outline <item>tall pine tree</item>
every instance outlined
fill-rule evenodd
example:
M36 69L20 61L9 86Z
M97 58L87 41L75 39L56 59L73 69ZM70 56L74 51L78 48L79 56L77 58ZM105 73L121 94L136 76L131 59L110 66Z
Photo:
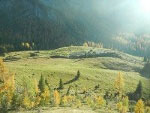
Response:
M45 79L43 75L41 75L41 77L39 81L38 87L39 87L41 93L44 92L45 88L46 88Z
M63 83L61 78L59 84L59 89L63 89L64 88Z
M143 94L143 86L141 81L139 81L139 82L136 89L135 94L135 99L138 100L142 98Z
M79 69L75 78L75 80L78 80L80 78L80 74L81 76Z

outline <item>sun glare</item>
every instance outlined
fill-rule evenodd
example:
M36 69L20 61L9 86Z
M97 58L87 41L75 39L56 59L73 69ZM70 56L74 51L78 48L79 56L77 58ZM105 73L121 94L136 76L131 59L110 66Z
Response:
M141 8L144 13L150 13L150 0L140 0L140 4Z

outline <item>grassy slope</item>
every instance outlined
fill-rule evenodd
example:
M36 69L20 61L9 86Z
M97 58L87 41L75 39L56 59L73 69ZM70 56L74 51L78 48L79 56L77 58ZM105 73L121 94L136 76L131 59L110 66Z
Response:
M131 56L126 58L124 61L124 59L108 57L89 58L77 59L55 58L50 58L50 56L56 55L60 55L67 56L72 53L82 51L86 51L94 48L76 47L68 47L64 48L61 48L56 50L46 51L40 51L36 57L29 57L31 52L32 53L36 53L32 51L22 52L15 52L7 54L6 57L11 56L20 57L21 59L17 61L12 61L6 62L11 71L15 72L17 77L16 76L16 80L17 84L21 85L22 84L22 80L31 81L31 83L33 83L32 81L34 77L38 79L39 79L40 75L42 74L48 77L50 83L52 87L56 87L58 84L60 77L65 82L73 78L76 74L77 70L80 70L81 74L81 78L80 80L75 82L75 84L77 84L82 88L94 88L95 85L100 84L100 85L102 92L110 89L113 88L114 81L117 74L120 72L124 75L125 80L126 84L126 91L134 91L137 84L139 80L142 80L144 85L144 94L149 94L148 90L150 90L149 85L149 80L143 77L141 77L139 73L133 70L131 70L136 68L136 66L140 67L144 66L142 64L142 58ZM126 60L127 58L129 59L133 58L137 63L138 64L133 63L129 60L130 61ZM128 68L129 71L124 70L124 68ZM124 53L118 52L119 54L123 54ZM67 89L68 85L66 85ZM128 56L127 53L126 56Z
M113 88L114 81L119 71L120 72L122 73L125 79L125 88L126 92L134 91L140 79L141 80L143 81L144 91L144 95L147 97L149 94L150 87L149 86L149 81L148 79L143 77L137 72L134 71L140 69L143 67L142 58L129 55L120 52L116 52L124 57L120 58L107 57L87 58L78 59L58 58L52 58L49 56L57 56L55 55L64 56L69 56L69 54L71 54L75 52L86 51L90 50L95 48L75 47L64 47L66 48L55 49L57 50L43 51L38 52L32 51L18 52L8 53L5 57L5 58L9 56L19 58L19 60L15 61L9 61L5 62L8 67L9 67L11 71L16 73L16 82L18 86L22 86L23 84L22 80L23 81L27 82L28 88L32 90L29 91L32 93L33 83L34 78L38 78L36 79L39 80L41 74L48 78L49 82L50 83L52 88L58 87L57 86L61 77L64 83L65 82L73 78L76 74L77 70L80 70L81 74L81 78L77 81L71 84L67 85L65 85L65 89L62 91L65 93L69 85L72 85L77 84L79 87L79 91L82 91L84 88L93 90L96 85L100 84L100 90L96 91L95 93L103 95L105 91L109 90ZM30 53L35 53L38 54L34 57L30 57ZM106 50L104 49L99 49L102 50ZM107 51L111 51L113 50L109 50Z

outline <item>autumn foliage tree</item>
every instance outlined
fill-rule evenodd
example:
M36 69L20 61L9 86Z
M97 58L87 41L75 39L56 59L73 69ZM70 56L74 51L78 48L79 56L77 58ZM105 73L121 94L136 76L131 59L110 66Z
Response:
M37 107L40 103L41 100L39 86L38 88L38 83L36 79L34 79L34 84L35 96L35 107Z
M2 108L7 108L4 110L8 110L6 109L11 106L12 99L14 94L15 88L14 74L10 73L6 67L5 66L2 59L0 59L0 95L1 105L3 106ZM4 106L5 104L5 107Z
M54 104L55 106L59 106L60 104L60 98L61 100L59 92L55 89L54 92Z
M124 89L124 80L122 74L119 72L118 76L116 78L114 86L115 86L116 94L117 92L120 97L123 93Z
M31 101L28 94L27 90L25 89L24 91L22 103L22 107L27 108L25 109L30 109L31 107Z
M30 43L26 42L25 44L24 42L22 43L21 44L23 50L27 50L31 49L31 47Z
M120 113L127 113L127 112L129 108L129 100L127 96L125 97L121 100L121 101L117 103L117 108Z
M144 104L142 100L141 99L139 100L138 101L135 107L135 113L144 113Z
M50 92L48 88L49 87L46 87L43 92L42 92L40 96L41 98L40 105L44 106L49 104L50 100Z
M45 82L45 79L43 75L41 75L41 77L39 81L38 88L38 89L36 88L36 92L38 91L39 88L40 91L40 95L39 93L40 99L40 105L45 106L43 105L47 105L50 101L50 92L48 87Z

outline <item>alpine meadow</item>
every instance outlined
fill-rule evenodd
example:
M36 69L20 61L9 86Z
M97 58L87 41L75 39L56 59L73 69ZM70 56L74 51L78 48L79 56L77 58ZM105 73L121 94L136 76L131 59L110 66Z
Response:
M0 0L0 113L150 113L150 0L65 0Z

